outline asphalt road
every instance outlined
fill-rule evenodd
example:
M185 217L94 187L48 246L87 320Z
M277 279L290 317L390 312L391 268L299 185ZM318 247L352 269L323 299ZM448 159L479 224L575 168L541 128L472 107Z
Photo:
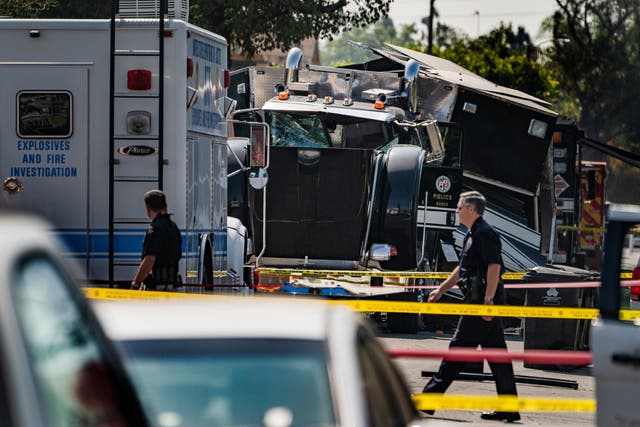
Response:
M522 375L576 381L579 389L517 383L519 396L526 397L584 399L595 399L595 382L589 366L565 372L554 370L544 370L525 368L522 362L514 362L515 375ZM522 420L513 425L534 426L595 426L595 412L521 412ZM391 334L381 331L380 336L386 348L405 349L446 349L452 334L437 335L424 331L416 335ZM441 359L394 359L401 370L412 393L420 393L428 378L422 378L422 371L437 371ZM480 420L480 411L448 411L436 411L434 416L424 416L436 420L448 421L452 424L481 425L503 424L496 421ZM459 380L454 382L446 394L467 395L496 396L494 381L466 381ZM521 335L506 336L508 348L515 351L523 351L523 341ZM484 363L484 373L490 373L488 363Z

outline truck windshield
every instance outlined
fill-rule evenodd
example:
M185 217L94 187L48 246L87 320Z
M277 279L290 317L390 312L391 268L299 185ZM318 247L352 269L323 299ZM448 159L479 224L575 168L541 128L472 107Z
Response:
M266 116L271 129L271 145L276 146L300 147L353 148L362 148L373 149L382 147L388 144L395 136L390 125L386 122L362 119L363 118L321 113L307 113L272 111Z

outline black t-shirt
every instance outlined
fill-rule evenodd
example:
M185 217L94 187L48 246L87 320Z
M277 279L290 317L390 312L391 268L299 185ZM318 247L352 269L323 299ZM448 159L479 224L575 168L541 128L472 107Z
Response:
M158 271L163 268L171 268L177 275L178 269L178 264L181 257L182 247L182 240L180 232L177 226L171 219L169 214L158 214L148 228L144 239L142 257L152 255L156 257L152 271L153 277L159 277Z
M459 278L465 278L476 277L482 279L483 283L486 281L487 268L489 264L500 264L500 274L504 273L504 267L501 252L501 243L500 238L496 231L480 216L474 223L464 239L460 261ZM504 303L504 288L501 279L499 281L494 298L494 302L499 303Z

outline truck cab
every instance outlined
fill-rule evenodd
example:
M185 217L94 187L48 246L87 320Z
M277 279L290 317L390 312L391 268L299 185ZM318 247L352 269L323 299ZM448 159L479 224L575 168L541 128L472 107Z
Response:
M267 178L265 187L256 188L239 179L234 186L230 180L229 212L243 205L245 211L232 214L248 221L259 265L331 269L354 269L370 267L401 270L437 270L438 246L443 238L438 232L449 233L456 228L455 206L462 179L458 141L454 125L444 128L434 120L420 120L411 116L408 100L414 75L408 68L399 74L348 70L310 65L299 67L300 58L290 59L286 72L278 68L254 67L232 75L230 96L237 99L239 108L234 117L234 136L229 142L239 163L229 159L230 172L241 167L259 167ZM256 161L262 151L266 152L264 163L259 166ZM264 148L256 148L255 139L264 139Z
M597 408L597 426L636 425L640 423L640 414L637 408L637 386L640 381L640 323L634 311L621 310L621 287L620 278L624 239L630 229L638 227L640 223L640 210L639 206L612 205L609 210L607 230L604 246L604 255L601 278L602 282L600 294L600 317L592 323L591 340L596 386Z

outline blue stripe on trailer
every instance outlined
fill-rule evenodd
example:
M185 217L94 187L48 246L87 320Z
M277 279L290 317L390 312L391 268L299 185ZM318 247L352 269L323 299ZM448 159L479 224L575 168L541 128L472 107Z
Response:
M90 258L108 258L109 242L108 229L62 228L52 230L53 234L64 242L68 249L69 255L75 257L79 256L84 257L88 251ZM114 233L114 254L119 258L139 258L146 230L146 229L117 229ZM183 257L187 258L186 253L187 243L191 247L197 247L199 243L199 234L203 232L212 232L214 236L214 254L218 256L225 256L227 252L226 238L226 230L190 230L188 235L184 229L180 231L183 235L182 244Z

